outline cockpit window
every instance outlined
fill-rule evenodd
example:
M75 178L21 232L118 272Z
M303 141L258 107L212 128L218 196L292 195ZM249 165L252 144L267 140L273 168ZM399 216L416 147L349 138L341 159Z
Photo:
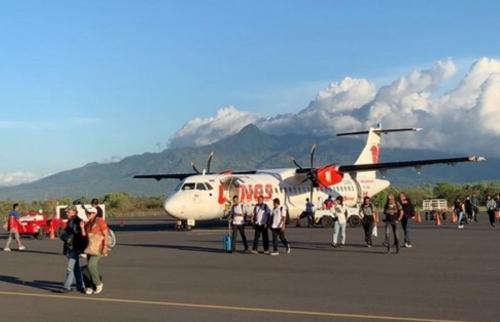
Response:
M190 190L194 190L195 188L195 183L185 183L182 188L183 191Z
M184 183L184 181L180 182L175 188L174 191L179 191Z
M205 183L205 184L208 189L209 190L213 190L213 186L209 183Z
M206 186L202 183L197 183L196 186L196 190L207 190Z

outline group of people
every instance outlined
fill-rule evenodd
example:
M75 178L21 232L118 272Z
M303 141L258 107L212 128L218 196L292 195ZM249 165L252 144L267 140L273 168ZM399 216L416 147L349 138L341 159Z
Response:
M66 277L62 287L59 291L62 293L67 293L72 291L73 280L76 280L76 289L80 292L87 294L98 294L102 292L104 286L102 282L98 267L99 260L104 256L107 256L109 250L107 246L109 242L108 226L103 218L103 212L97 199L93 199L90 207L85 208L85 213L78 212L76 205L69 206L65 209L68 219L66 227L60 238L64 242L63 249L63 254L68 258L68 262L66 272ZM9 236L4 251L10 251L10 244L14 238L17 242L19 251L26 249L21 243L19 232L21 228L19 208L19 204L15 203L7 221ZM85 284L83 269L80 264L80 259L86 257L87 259L87 267L90 278L88 285Z
M471 196L467 195L463 202L459 195L455 200L453 206L453 210L457 216L458 220L459 229L463 229L465 224L467 224L473 221L476 222L478 221L479 206L479 200L474 192ZM496 222L499 217L500 213L500 194L497 194L494 199L490 194L486 196L485 204L491 227L496 229Z
M280 200L277 198L273 200L273 210L264 202L264 198L260 196L257 203L254 208L251 214L244 203L239 203L239 196L233 196L231 212L229 218L229 224L232 229L232 242L231 249L235 251L236 243L236 239L239 231L244 247L244 251L254 254L258 254L258 247L261 236L263 243L264 253L274 256L279 255L278 248L278 236L286 250L287 255L291 252L291 248L286 238L285 234L287 214L286 206L282 206ZM255 230L252 249L250 252L248 242L246 237L245 228L248 219L250 220ZM269 251L269 229L271 229L273 241L273 252Z

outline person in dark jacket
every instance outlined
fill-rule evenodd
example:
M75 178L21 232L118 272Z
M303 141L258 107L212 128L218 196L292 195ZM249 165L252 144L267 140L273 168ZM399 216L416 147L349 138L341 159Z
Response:
M400 249L398 231L398 226L401 221L403 216L403 212L401 206L395 199L394 195L390 194L387 199L386 204L384 208L385 221L386 225L385 229L387 246L387 253L389 254L393 253L398 254ZM391 246L390 239L391 231L393 235L393 246L395 249L394 251Z
M371 201L370 197L366 196L364 199L363 203L360 207L360 213L362 216L362 223L365 235L365 242L368 247L372 247L373 243L372 242L372 235L374 228L376 224L374 216L374 207Z
M60 291L62 293L72 292L72 288L73 280L76 279L76 285L79 292L85 292L85 288L82 271L80 265L79 259L80 255L84 253L87 244L83 229L84 224L87 220L86 216L82 214L78 214L76 206L68 206L66 209L66 213L68 217L68 222L62 238L64 242L64 253L68 258L68 262L66 276L63 287Z

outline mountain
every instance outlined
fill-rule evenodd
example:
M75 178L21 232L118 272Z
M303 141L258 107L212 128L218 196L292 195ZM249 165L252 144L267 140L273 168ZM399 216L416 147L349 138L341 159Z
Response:
M269 168L294 167L289 157L294 155L302 166L308 166L310 149L313 144L317 143L316 165L328 164L334 162L341 164L353 163L364 146L364 138L352 139L293 134L281 136L268 135L253 125L249 125L235 135L221 140L209 146L194 148L182 148L168 149L158 153L146 153L125 158L119 162L105 164L91 163L79 168L58 173L34 182L12 187L0 188L1 199L43 200L45 196L79 198L83 196L101 196L108 193L121 191L136 195L159 195L166 194L179 182L175 180L163 181L133 179L133 175L142 174L180 172L191 172L190 162L195 162L199 168L204 168L209 152L215 151L212 170L219 171L231 169L245 170ZM500 180L500 173L496 170L500 164L500 159L489 159L481 164L460 164L455 167L441 165L424 167L421 176L411 169L389 171L387 177L393 185L404 186L444 181L463 182ZM417 159L452 157L457 156L428 150L394 149L381 148L380 162Z

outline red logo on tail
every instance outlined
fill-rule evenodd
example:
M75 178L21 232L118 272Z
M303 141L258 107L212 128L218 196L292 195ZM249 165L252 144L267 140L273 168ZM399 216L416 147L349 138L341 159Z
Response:
M379 158L379 147L377 145L373 145L370 150L372 155L372 161L374 164L378 164Z

